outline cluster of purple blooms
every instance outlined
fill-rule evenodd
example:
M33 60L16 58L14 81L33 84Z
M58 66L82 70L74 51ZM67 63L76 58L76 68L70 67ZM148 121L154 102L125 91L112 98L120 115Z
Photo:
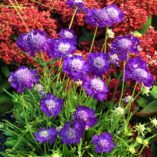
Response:
M110 57L112 55L117 55L119 59L115 58L115 62L117 65L117 61L127 61L126 68L125 79L131 79L136 81L141 84L143 83L146 86L150 87L153 83L153 79L151 75L148 71L148 68L146 64L140 57L132 58L128 59L129 53L133 53L138 54L138 47L139 41L136 37L129 35L118 37L111 43L110 54L99 52L89 53L86 60L82 56L74 55L76 50L77 38L73 30L67 29L62 29L59 33L59 38L54 39L48 38L45 32L38 30L32 30L31 32L23 34L17 39L17 44L23 51L28 53L32 56L41 51L46 52L48 56L56 59L63 58L63 71L71 78L76 81L80 80L83 82L82 86L85 90L88 95L98 100L102 101L106 99L107 97L108 88L103 79L104 73L108 71L110 67L111 62ZM73 115L73 119L65 124L59 132L54 127L48 128L50 129L44 128L39 129L39 131L34 133L35 140L41 143L47 143L53 144L58 134L61 138L63 143L68 144L74 144L79 143L84 134L85 130L94 126L97 122L94 110L85 106L79 105L76 111ZM86 13L86 23L103 28L101 27L111 26L122 21L124 17L124 13L115 5L113 4L101 9L85 9ZM31 89L39 81L39 77L36 70L29 69L23 66L16 71L11 73L9 79L11 86L21 93L26 89ZM45 113L49 117L57 117L62 110L63 105L64 101L49 93L43 97L40 102L40 107L41 111ZM109 153L116 146L110 133L106 132L99 135L94 135L92 141L95 146L95 150L99 153L104 152ZM67 4L73 7L84 7L84 2L81 0L68 0ZM112 61L114 63L114 57Z
M85 106L80 105L76 110L76 111L73 116L73 120L70 121L65 123L61 130L57 131L56 129L52 127L49 129L44 128L40 128L38 131L38 134L36 131L34 134L36 142L37 141L41 143L45 143L47 142L51 144L53 144L58 134L61 138L63 143L70 145L68 144L76 144L80 142L80 141L83 137L86 128L87 129L92 128L97 122L98 121L95 114L94 110L89 108ZM94 135L92 141L94 145L95 143L95 148L96 152L100 153L101 152L105 152L107 153L111 151L115 146L112 136L110 133L104 132L103 134L99 135ZM48 107L42 105L47 101L52 101L57 98L55 98L55 97L49 94L45 98L41 100L41 110L47 114L49 116L48 112L49 114L52 109L48 109ZM54 110L57 110L57 115L59 114L58 110L59 111L61 112L60 107L58 108L57 104L54 108L57 108ZM60 101L56 102L61 105L62 105L62 102L58 102ZM54 114L50 115L53 116L53 115ZM43 101L44 99L44 103Z
M86 23L92 25L92 26L96 26L100 28L103 28L107 26L112 26L117 23L119 23L123 20L124 16L124 13L114 4L112 4L106 7L107 8L99 9L87 9L86 11L86 15L85 19Z

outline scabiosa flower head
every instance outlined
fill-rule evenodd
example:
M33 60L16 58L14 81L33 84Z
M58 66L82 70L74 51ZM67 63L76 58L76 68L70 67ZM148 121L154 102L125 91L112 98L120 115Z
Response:
M110 62L114 65L116 66L120 66L119 63L119 58L117 54L118 53L109 53Z
M75 114L74 113L74 117L75 121L81 121L85 122L86 126L87 129L93 127L97 122L97 118L96 118L94 110L89 108L85 106L78 106L78 107Z
M146 63L139 57L135 58L133 58L129 59L129 60L126 65L126 73L125 78L127 79L131 79L136 81L140 84L142 84L142 82L145 86L150 87L151 87L153 83L153 79L152 75L148 72L148 68Z
M87 73L88 71L88 66L86 62L83 58L82 56L75 55L71 57L66 57L63 64L63 71L68 74L68 76L77 81L78 80L82 80Z
M44 90L45 90L42 84L38 83L36 85L35 83L34 89L40 93L40 96L44 96L45 92Z
M20 93L21 93L26 89L31 89L34 85L36 83L39 81L39 77L36 70L30 69L26 68L28 67L22 66L16 71L15 72L11 72L10 77L9 76L8 82L10 82L12 87L15 88L16 91Z
M40 103L40 107L43 112L48 116L50 117L51 116L55 117L61 112L63 104L63 100L59 98L58 98L53 95L49 93L42 99L41 99Z
M74 43L68 39L64 39L58 38L60 39L56 39L54 42L53 54L54 58L58 58L68 56L66 55L71 54L75 52L76 51L76 47Z
M94 97L94 98L99 100L101 101L105 100L107 96L108 88L106 84L105 85L104 81L99 78L98 79L95 75L93 78L86 77L83 82L83 87L86 91L89 96Z
M129 53L136 53L140 52L138 50L138 46L139 42L138 38L131 35L125 35L127 36L122 36L118 37L113 41L111 45L111 49L112 53L116 53L119 54L119 59L122 60L126 60L128 52Z
M112 5L107 6L106 11L107 9L107 13L109 17L112 24L113 26L113 24L120 23L124 18L124 14L120 8L116 5L114 4L110 4Z
M22 34L23 35L20 35L16 42L16 43L20 49L21 48L24 52L28 52L31 56L35 56L35 52L36 53L40 51L48 52L46 53L49 55L50 55L52 47L52 39L48 38L47 39L47 35L44 31L38 30L32 30L31 32Z
M104 153L102 152L108 153L112 151L115 146L116 146L114 142L111 134L107 132L105 132L99 135L94 135L92 139L92 141L95 146L95 151L98 153Z
M96 52L94 53L90 53L88 56L88 62L90 69L91 73L98 76L102 76L109 68L110 67L109 58L108 54L100 53Z
M62 29L59 33L60 37L64 39L69 39L69 40L74 42L75 45L77 42L77 38L73 30L67 29Z
M72 7L76 7L80 8L84 7L84 1L82 0L67 0L67 4Z
M86 15L85 20L87 24L91 24L93 26L97 26L101 28L111 25L111 22L107 12L106 8L102 9L89 9L86 11Z
M47 141L50 145L51 144L55 141L57 134L57 132L55 128L51 127L50 129L43 128L39 129L39 131L37 134L35 131L34 136L35 136L35 140L41 143L47 143Z
M65 123L65 124L59 133L60 137L61 135L62 141L63 143L68 144L75 144L80 142L80 140L83 136L84 131L85 127L85 124L81 122L70 121L70 122Z

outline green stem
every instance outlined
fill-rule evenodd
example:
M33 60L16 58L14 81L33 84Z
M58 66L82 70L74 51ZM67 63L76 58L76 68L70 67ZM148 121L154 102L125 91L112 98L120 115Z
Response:
M124 89L125 75L125 70L126 62L124 60L123 69L123 74L122 87L121 93L119 101L119 104L121 104L122 98L124 93Z
M92 51L95 40L98 29L98 26L96 26L94 34L90 48L90 52L89 50L90 54Z
M46 142L44 145L44 149L45 157L47 153L46 148Z
M105 34L105 39L102 47L101 52L106 52L107 46L107 41L108 37L107 32L108 27L106 27Z
M82 140L81 138L80 144L78 146L78 153L79 157L82 157Z
M69 29L71 29L74 19L78 9L78 7L76 7L73 14L69 25Z
M112 101L113 103L115 98L115 97L117 89L118 89L119 82L121 77L122 73L121 73L118 78L117 81L116 85L113 96Z
M138 82L136 82L131 96L131 100L128 105L129 110L130 112L131 105L134 100L135 100L134 97L137 85L138 85Z

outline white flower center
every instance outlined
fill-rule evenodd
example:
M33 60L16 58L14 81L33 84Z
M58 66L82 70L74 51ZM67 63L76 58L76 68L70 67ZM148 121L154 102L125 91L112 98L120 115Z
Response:
M119 60L118 55L116 54L112 54L114 55L110 55L110 57L111 61L115 61Z
M75 3L83 3L83 1L81 0L74 0Z
M70 66L73 70L77 71L81 70L83 66L83 62L81 60L77 59L73 59L70 64Z
M46 130L44 130L40 132L40 136L43 137L47 137L48 135L48 131Z
M64 54L65 53L70 49L70 44L68 43L60 43L58 47L58 50L62 53Z
M119 40L119 45L121 48L126 49L132 45L132 42L128 39L123 39Z
M97 18L101 21L107 20L108 19L108 15L106 11L102 10L101 11L97 11L96 14Z
M51 100L46 100L46 105L49 110L52 110L56 105L55 101L50 99Z
M29 79L32 78L32 73L27 69L21 69L17 71L16 70L15 76L16 76L18 80L23 81L31 80Z
M105 66L105 61L100 57L96 57L98 58L94 59L94 65L95 67L100 69L103 68L104 64Z
M141 78L142 77L143 78L147 78L148 77L147 73L144 69L138 68L135 70L135 75L139 76Z
M66 135L67 135L69 139L75 139L76 138L76 134L75 129L71 128L68 128L67 132L66 130Z
M104 139L102 139L99 141L101 146L106 148L109 147L110 143L109 144L108 140Z
M83 120L86 121L88 120L88 114L84 111L83 110L78 112L78 117Z
M71 32L67 31L65 31L64 34L66 38L72 39L73 38L73 34Z
M33 32L31 32L30 34L31 38L31 42L34 44L31 46L37 46L35 47L42 46L45 44L46 40L45 36L40 34L40 33L33 34L35 33Z
M114 8L108 8L107 10L110 17L113 18L117 18L119 14L119 12Z
M98 91L102 91L104 88L104 83L99 79L93 79L91 82L91 87L96 90Z

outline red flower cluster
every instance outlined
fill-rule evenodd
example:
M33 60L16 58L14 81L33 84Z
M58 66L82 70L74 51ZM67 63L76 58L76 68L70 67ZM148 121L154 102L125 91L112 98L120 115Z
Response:
M31 7L24 7L20 9L18 9L18 10L23 20L23 22L20 17L14 8L4 8L0 9L0 17L1 21L0 28L0 58L1 58L8 64L12 62L17 63L27 63L31 60L27 60L25 55L21 53L21 52L15 44L16 39L19 34L27 32L32 29L39 29L44 30L52 37L56 37L56 33L57 25L56 20L50 18L50 12L46 11L43 11L39 12L37 8Z
M151 73L153 74L155 78L153 79L157 80L157 31L155 31L153 27L149 27L151 28L140 38L140 47L141 51L140 54L143 58L148 64L150 68Z

